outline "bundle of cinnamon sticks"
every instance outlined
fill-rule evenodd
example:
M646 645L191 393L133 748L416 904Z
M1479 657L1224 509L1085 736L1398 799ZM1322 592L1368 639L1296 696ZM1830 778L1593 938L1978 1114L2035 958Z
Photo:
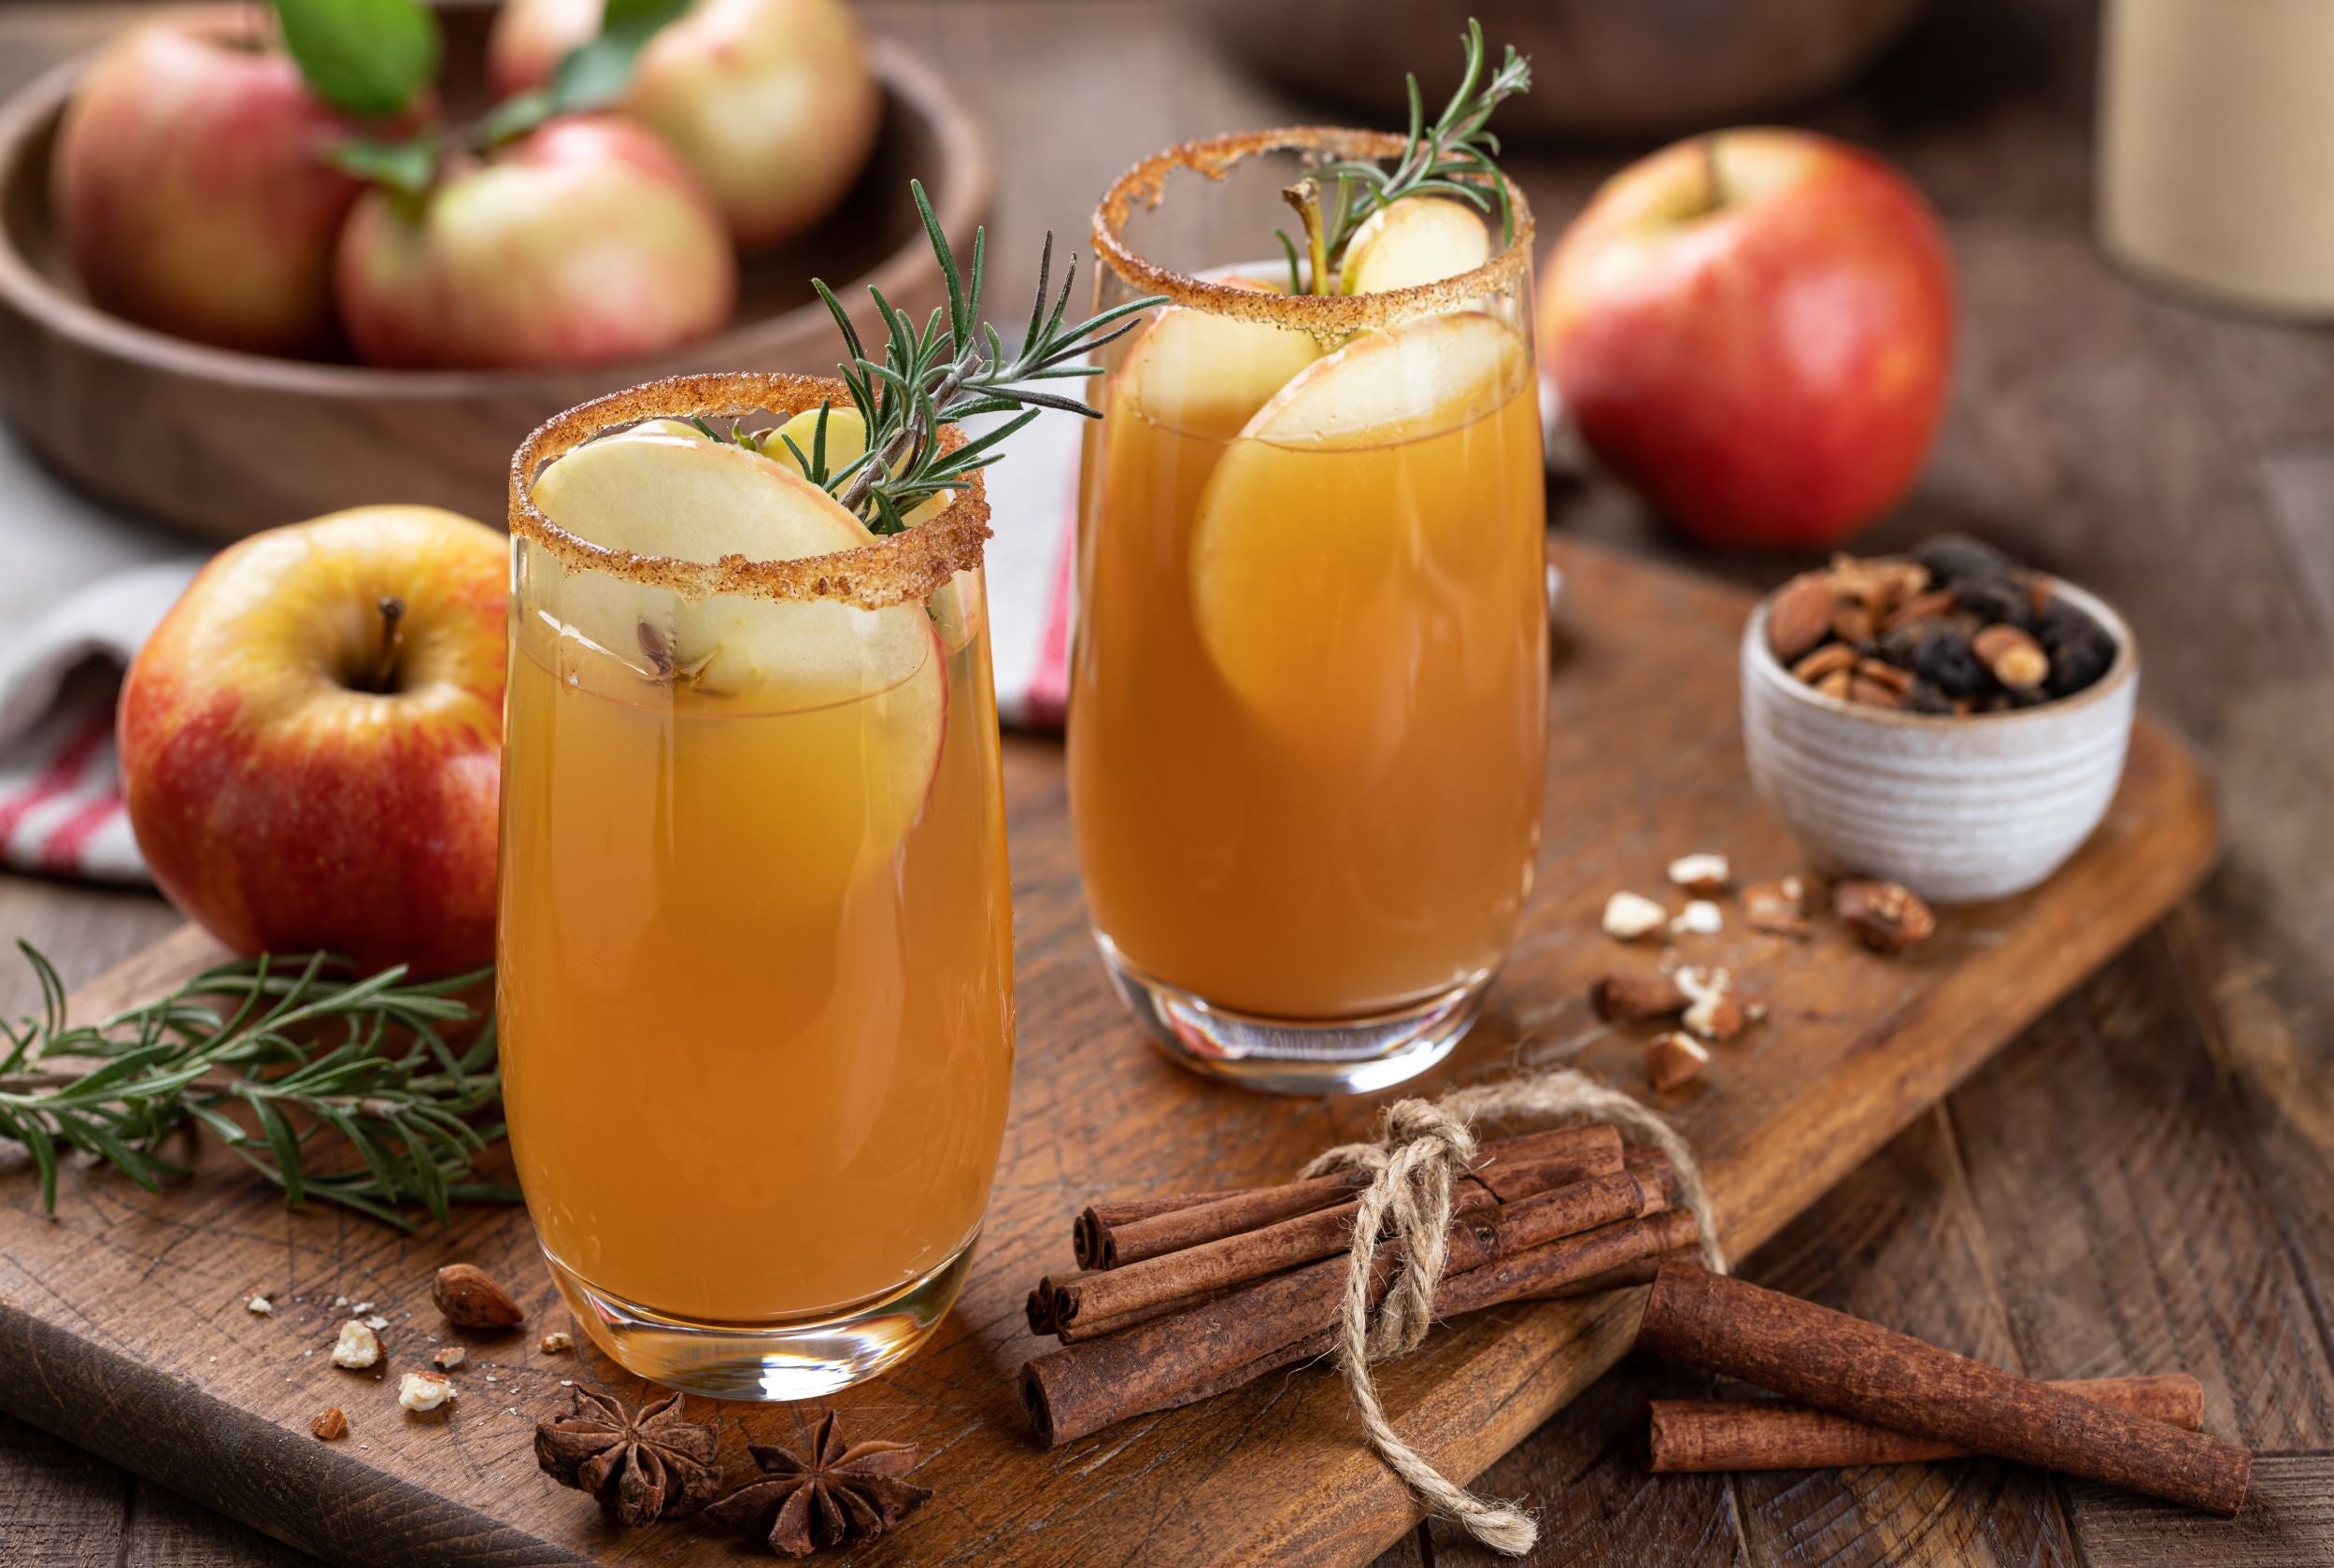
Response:
M1277 1186L1094 1204L1076 1217L1072 1236L1077 1270L1045 1276L1028 1296L1031 1332L1056 1336L1062 1347L1031 1359L1023 1372L1024 1403L1039 1441L1054 1447L1132 1417L1187 1405L1331 1351L1349 1269L1354 1219L1368 1173L1346 1171ZM1524 1300L1575 1296L1649 1281L1661 1262L1696 1247L1696 1216L1672 1206L1672 1170L1659 1151L1625 1149L1615 1128L1598 1123L1487 1142L1456 1185L1445 1270L1432 1301L1439 1318ZM1390 1286L1404 1260L1399 1244L1387 1242L1373 1256L1373 1301Z

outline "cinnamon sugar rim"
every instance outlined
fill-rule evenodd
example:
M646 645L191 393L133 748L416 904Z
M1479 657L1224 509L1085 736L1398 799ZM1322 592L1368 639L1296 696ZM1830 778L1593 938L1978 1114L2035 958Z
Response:
M1181 168L1219 182L1234 164L1251 157L1285 150L1316 151L1351 159L1398 158L1408 145L1405 137L1390 133L1327 126L1292 126L1223 135L1173 146L1134 164L1110 187L1094 212L1090 232L1098 252L1117 275L1139 292L1166 294L1174 303L1225 315L1321 334L1343 334L1459 309L1471 300L1512 287L1522 279L1530 258L1535 223L1523 192L1502 175L1515 214L1515 234L1505 247L1471 272L1431 283L1359 295L1291 295L1263 292L1183 275L1138 255L1122 235L1135 206L1152 210L1164 199L1166 177Z
M795 601L836 600L871 611L929 597L959 572L980 566L989 516L980 474L973 474L939 515L917 526L851 549L790 560L752 561L739 553L703 563L608 549L570 533L549 520L532 501L531 489L541 469L591 438L648 420L745 416L761 410L788 417L832 402L838 410L852 407L847 388L838 379L781 373L714 373L665 378L588 401L552 418L532 433L514 454L509 472L509 524L512 534L549 550L572 569L605 573L698 598L715 594L746 594ZM952 426L941 432L943 450L953 450L967 438Z

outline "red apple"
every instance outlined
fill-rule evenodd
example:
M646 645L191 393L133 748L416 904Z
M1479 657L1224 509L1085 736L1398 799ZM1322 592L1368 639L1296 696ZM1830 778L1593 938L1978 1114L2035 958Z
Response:
M648 131L614 116L555 120L480 161L451 168L419 199L377 190L362 198L343 232L337 261L337 296L348 336L366 362L391 366L490 367L591 364L644 355L708 335L729 321L736 292L736 261L721 221L680 161Z
M55 146L51 190L67 255L93 304L116 315L179 335L258 353L313 353L333 341L332 260L338 227L363 187L323 162L324 150L358 128L309 91L291 57L264 46L255 9L220 7L166 14L129 31L108 46L81 78L64 114Z
M434 507L361 507L250 536L212 560L161 623L130 669L120 704L119 738L131 825L158 885L180 909L229 946L244 953L334 950L367 971L402 962L427 975L457 972L492 962L508 543L497 530Z
M1835 544L1875 518L1906 492L1925 458L1947 398L1954 289L1947 248L1930 207L1904 178L1874 156L1822 136L1797 131L1746 128L1681 142L1636 163L1608 181L1558 242L1539 302L1542 352L1587 447L1689 535L1707 544L1746 547L1809 547Z
M685 14L658 32L644 48L619 109L655 130L686 160L723 212L739 244L750 249L776 245L810 228L846 195L873 148L882 105L856 24L843 0L697 0ZM498 92L512 93L544 84L563 54L598 33L605 0L505 0L490 40L489 73Z

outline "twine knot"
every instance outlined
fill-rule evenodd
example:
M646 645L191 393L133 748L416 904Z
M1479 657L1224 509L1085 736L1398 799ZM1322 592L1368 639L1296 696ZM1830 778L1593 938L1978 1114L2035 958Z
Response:
M1700 1219L1703 1259L1715 1272L1725 1273L1703 1180L1686 1143L1660 1117L1631 1097L1571 1068L1453 1091L1438 1101L1401 1100L1386 1110L1378 1141L1334 1147L1307 1164L1300 1175L1309 1177L1346 1169L1370 1172L1371 1181L1359 1199L1339 1323L1338 1366L1373 1448L1427 1506L1455 1520L1475 1539L1507 1555L1522 1555L1537 1541L1537 1523L1518 1507L1480 1498L1449 1480L1395 1433L1377 1397L1370 1364L1415 1349L1431 1324L1433 1294L1446 1262L1454 1186L1478 1150L1473 1124L1477 1118L1596 1119L1639 1133L1669 1154L1679 1191ZM1402 1256L1373 1319L1370 1308L1380 1243L1399 1242Z

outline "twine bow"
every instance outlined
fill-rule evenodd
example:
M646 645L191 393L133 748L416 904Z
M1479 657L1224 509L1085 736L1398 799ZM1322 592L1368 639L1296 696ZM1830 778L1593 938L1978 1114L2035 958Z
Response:
M1416 1348L1431 1324L1433 1296L1446 1262L1453 1185L1478 1150L1473 1123L1479 1119L1558 1119L1582 1115L1639 1134L1669 1155L1679 1195L1698 1218L1703 1260L1714 1272L1726 1272L1703 1178L1686 1141L1661 1118L1635 1099L1571 1068L1455 1090L1437 1101L1403 1100L1387 1108L1379 1141L1331 1147L1301 1172L1305 1178L1345 1169L1367 1170L1373 1178L1358 1201L1345 1290L1340 1306L1339 1368L1372 1447L1426 1506L1453 1519L1477 1540L1506 1555L1522 1555L1537 1542L1536 1521L1517 1506L1482 1499L1449 1480L1395 1433L1376 1394L1371 1364ZM1402 1247L1402 1261L1373 1319L1370 1305L1376 1248L1389 1232Z

